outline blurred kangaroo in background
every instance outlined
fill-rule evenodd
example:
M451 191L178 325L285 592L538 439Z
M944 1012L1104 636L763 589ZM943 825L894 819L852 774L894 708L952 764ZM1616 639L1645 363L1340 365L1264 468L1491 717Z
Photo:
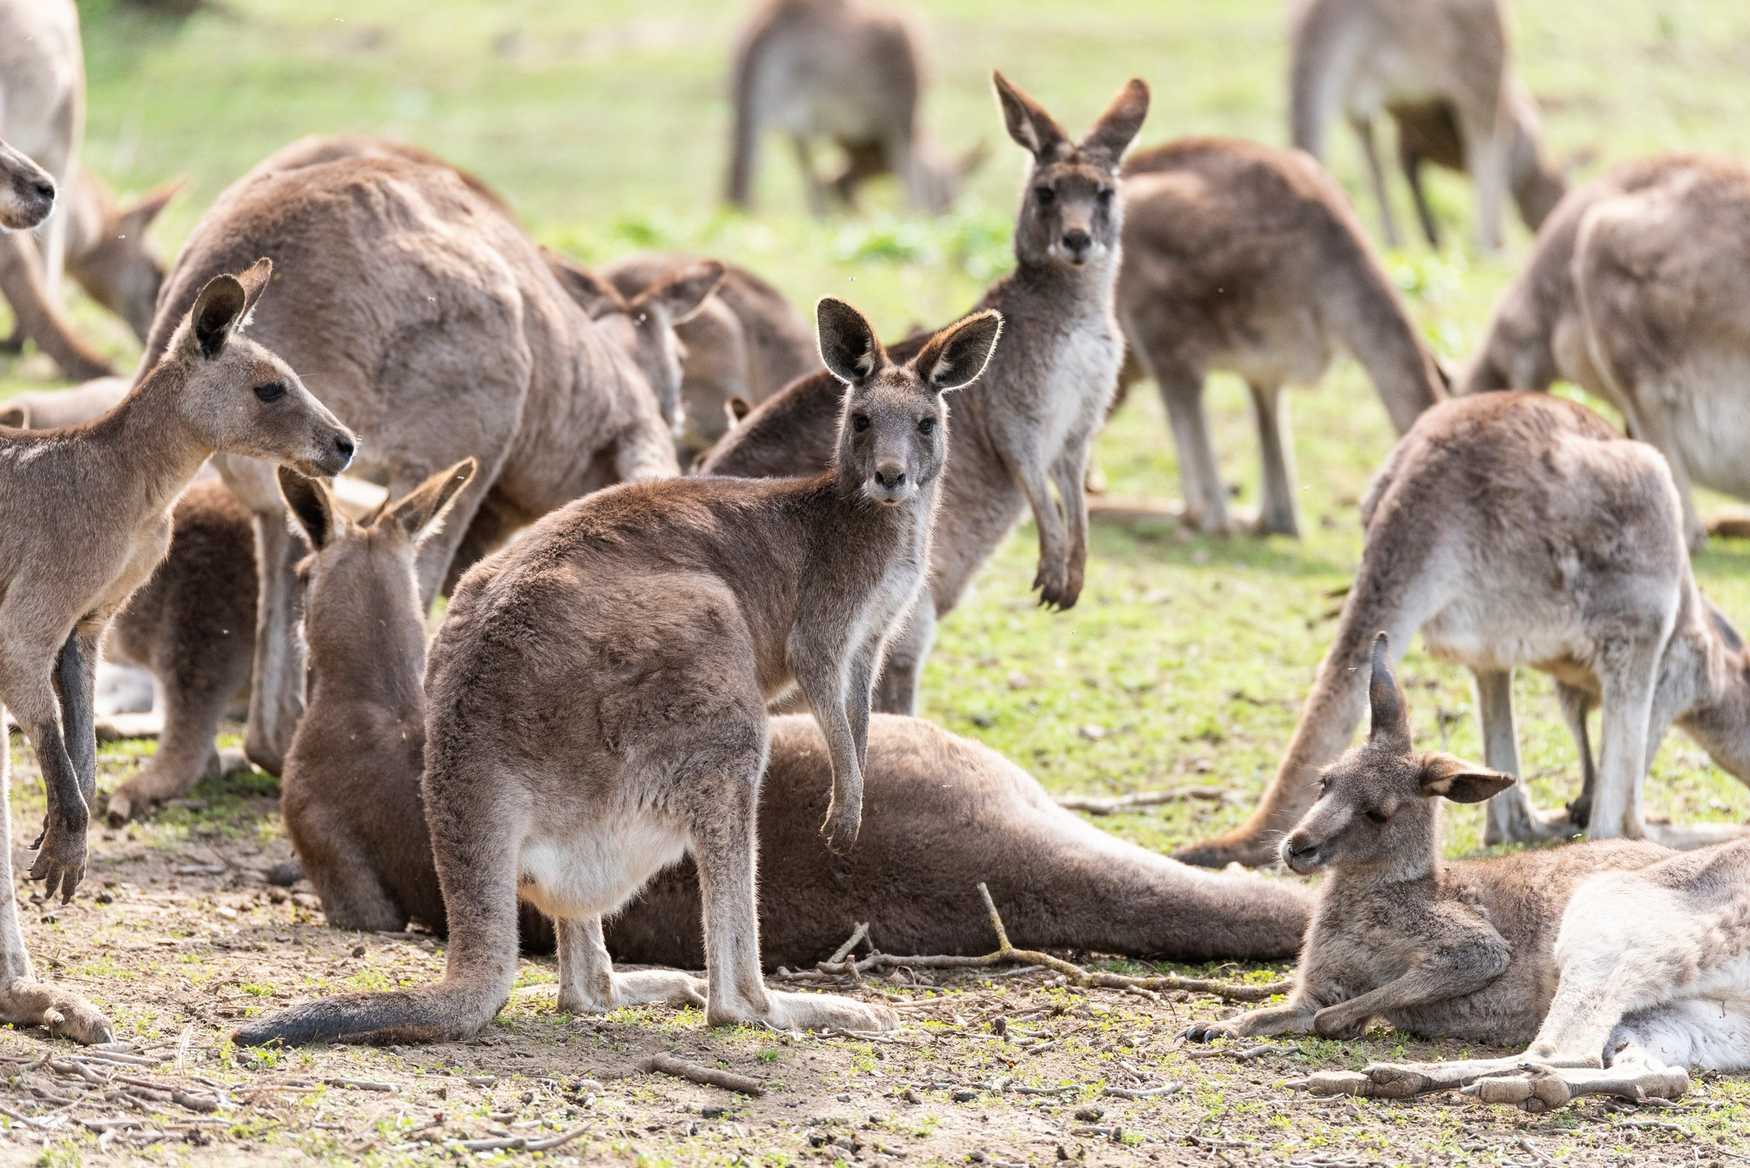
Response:
M1669 464L1681 499L1686 544L1696 551L1707 534L1693 504L1692 483L1750 500L1750 325L1743 308L1750 291L1750 167L1735 159L1694 155L1668 155L1625 164L1572 193L1541 231L1529 261L1498 301L1484 342L1456 388L1465 393L1506 388L1544 391L1559 379L1575 383L1620 410L1632 435L1654 446Z
M1553 675L1589 783L1565 814L1539 815L1519 784L1489 802L1485 841L1491 844L1563 837L1581 830L1596 838L1652 836L1684 847L1714 841L1739 830L1719 824L1663 828L1645 821L1642 789L1655 752L1675 721L1726 771L1750 783L1750 655L1735 631L1699 593L1683 543L1681 512L1669 467L1651 446L1624 438L1594 413L1564 399L1520 393L1454 399L1429 410L1394 449L1362 504L1366 540L1359 569L1287 753L1258 810L1235 831L1175 853L1179 859L1210 866L1269 863L1281 837L1317 798L1317 774L1346 747L1365 706L1368 651L1375 631L1387 630L1396 656L1419 628L1430 654L1469 666L1474 675L1486 762L1497 772L1520 775L1511 699L1511 671L1528 665ZM1595 771L1586 726L1587 708L1602 705L1601 743Z
M1402 238L1392 212L1373 132L1375 119L1396 107L1415 107L1438 103L1450 109L1462 147L1462 157L1477 189L1477 235L1484 250L1496 251L1503 242L1503 207L1513 180L1515 139L1536 129L1516 117L1508 32L1501 0L1296 0L1292 23L1290 102L1292 143L1322 161L1326 155L1326 129L1339 115L1351 122L1365 154L1387 246L1398 247Z
M1363 364L1400 435L1445 393L1439 369L1409 318L1407 307L1365 240L1343 193L1320 166L1298 153L1228 139L1187 139L1130 155L1124 166L1123 260L1117 286L1117 313L1129 345L1121 383L1152 377L1165 404L1178 453L1187 520L1205 532L1224 532L1230 527L1226 499L1203 405L1204 382L1212 370L1232 370L1247 381L1253 401L1263 463L1260 532L1299 535L1291 443L1281 391L1287 383L1313 384L1325 374L1335 348L1347 349Z
M854 205L857 187L867 179L890 172L900 180L914 209L929 213L949 211L966 177L984 160L979 147L959 159L944 158L932 144L918 117L925 75L918 38L907 20L897 13L855 0L768 0L745 23L735 53L732 75L733 124L727 199L741 208L751 206L755 166L764 133L775 128L789 135L805 181L811 212L825 214L831 195ZM835 179L822 180L813 158L814 143L822 139L835 141L846 154L846 169Z
M933 546L928 592L889 646L874 705L883 712L911 713L938 618L954 609L975 573L1029 510L1038 529L1039 555L1034 587L1045 605L1062 610L1074 606L1084 583L1087 548L1087 507L1083 489L1092 439L1109 411L1124 350L1112 299L1119 268L1122 213L1117 194L1119 162L1146 117L1149 90L1139 79L1128 83L1078 144L1033 100L997 73L992 77L1009 134L1034 157L1015 230L1016 271L993 285L978 307L1000 310L1009 325L986 376L963 392L954 412L962 436L944 477L942 517ZM817 472L830 464L841 399L831 376L817 374L796 381L755 409L701 461L705 474L773 476ZM894 347L896 360L912 357L926 338L915 336Z
M601 284L535 246L485 184L418 150L372 139L315 137L287 146L223 193L196 228L170 276L147 348L149 358L163 348L172 322L208 274L259 248L275 252L291 275L255 319L251 332L292 361L363 438L359 470L400 498L441 467L475 455L481 470L456 502L451 523L424 544L420 568L422 597L438 592L466 535L471 560L532 518L604 485L678 474L673 441L681 385L672 329L709 297L722 271L711 264L681 273L640 300L640 313L608 310L593 318L583 303ZM293 564L302 556L268 466L247 460L220 459L219 471L256 516L261 588L246 751L253 762L278 773L302 708L303 652L295 637Z

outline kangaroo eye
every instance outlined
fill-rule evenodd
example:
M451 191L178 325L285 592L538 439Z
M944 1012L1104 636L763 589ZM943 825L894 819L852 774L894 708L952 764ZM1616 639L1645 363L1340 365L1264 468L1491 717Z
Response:
M918 424L918 429L921 434L928 435L933 433L936 427L936 420L932 417L921 418Z
M1371 822L1377 825L1383 825L1389 821L1390 816L1384 812L1377 809L1369 809L1365 813L1367 819Z
M868 416L860 413L853 415L852 420L853 429L857 432L863 432L869 429L870 424L870 420Z
M1328 792L1331 786L1331 781L1329 777L1321 776L1317 780L1317 788L1321 794Z
M271 403L279 400L285 396L287 389L283 382L271 382L254 387L254 394L262 403Z
M1046 186L1037 186L1034 191L1036 199L1041 206L1049 206L1055 201L1056 193L1052 187Z

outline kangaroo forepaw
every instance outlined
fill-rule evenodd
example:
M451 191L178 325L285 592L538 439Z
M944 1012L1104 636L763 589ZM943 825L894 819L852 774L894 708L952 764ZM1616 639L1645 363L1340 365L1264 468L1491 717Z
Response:
M835 800L830 804L820 830L830 850L837 854L844 854L854 846L860 833L861 808L840 804Z
M73 816L52 816L39 840L39 850L29 872L30 879L45 881L45 895L51 899L59 892L64 902L70 901L85 872L87 852L87 831L85 822Z
M25 979L0 987L0 1020L14 1025L41 1027L58 1037L63 1036L85 1045L113 1041L113 1027L107 1018L81 995L46 983Z
M1073 607L1079 598L1080 581L1072 579L1072 574L1063 564L1048 564L1042 561L1039 565L1032 587L1039 595L1039 605L1055 611L1065 611Z

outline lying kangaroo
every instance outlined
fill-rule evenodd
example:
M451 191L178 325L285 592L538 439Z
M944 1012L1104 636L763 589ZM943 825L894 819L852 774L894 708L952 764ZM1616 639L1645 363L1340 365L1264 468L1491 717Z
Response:
M1086 558L1087 511L1083 488L1091 441L1109 410L1124 350L1112 303L1120 250L1121 210L1116 195L1119 160L1145 118L1149 93L1142 81L1131 80L1079 145L1041 107L997 73L994 80L1010 136L1035 157L1015 232L1016 271L993 286L979 304L1010 321L1007 336L988 373L964 394L959 413L963 437L944 478L942 523L933 548L928 595L890 645L875 704L883 712L910 713L938 618L955 606L979 568L1029 508L1039 532L1040 551L1035 585L1045 605L1064 610L1074 605L1082 588ZM720 475L781 475L816 471L830 463L839 402L833 378L818 374L795 382L750 413L701 463L703 473ZM910 358L923 341L914 337L895 348L896 357Z
M822 363L847 386L835 465L816 477L778 481L685 479L611 489L566 507L464 577L431 653L423 793L450 931L445 980L431 989L314 1002L245 1026L237 1041L465 1039L487 1025L508 998L516 974L518 897L556 920L561 1010L586 1013L641 1002L704 1002L708 1021L885 1031L898 1024L891 1010L836 997L769 992L761 979L755 889L756 795L768 752L766 702L794 685L804 694L830 747L833 794L822 829L836 849L848 849L859 835L871 689L888 635L923 586L947 437L944 394L979 377L997 341L1002 317L981 311L934 335L912 361L894 364L857 311L827 298L817 307ZM690 848L701 877L708 978L704 986L680 972L613 973L601 923Z
M402 496L437 469L476 455L481 471L455 504L452 523L425 544L420 567L422 597L435 596L465 535L478 542L473 557L528 520L606 484L678 474L672 436L680 383L672 329L710 295L719 273L708 267L682 273L641 300L637 316L612 311L595 320L574 297L567 271L533 243L484 185L421 152L372 139L317 139L297 142L268 159L222 194L194 231L166 284L147 352L161 352L173 321L208 275L259 249L272 250L289 274L286 287L256 316L252 331L324 388L324 399L367 439L359 471ZM246 751L261 767L278 772L302 707L302 651L294 636L292 565L303 553L289 530L276 482L263 464L221 458L219 471L256 516L261 590Z
M1478 241L1490 252L1502 246L1503 204L1510 186L1515 123L1510 114L1511 73L1509 39L1500 0L1297 0L1291 32L1291 126L1294 145L1323 161L1327 125L1340 114L1354 127L1366 158L1387 246L1396 247L1401 242L1373 135L1374 119L1391 108L1438 102L1449 104L1458 126L1465 161L1478 191Z
M1250 877L1204 874L1115 839L1056 806L1030 776L994 752L920 721L880 716L870 721L866 772L868 813L852 856L836 859L817 839L831 785L830 751L814 720L794 715L774 721L759 807L761 955L766 966L805 965L832 951L861 919L873 922L873 942L889 952L982 953L992 944L972 891L980 880L991 882L1016 944L1192 959L1281 957L1295 952L1306 920L1306 897L1299 887ZM447 925L422 800L425 639L414 574L416 549L473 469L463 463L360 524L346 520L324 485L283 472L291 508L305 523L314 553L305 567L305 635L310 649L311 701L282 777L282 802L289 835L333 927L395 931L414 919L442 933ZM698 871L686 861L659 875L605 927L609 950L623 960L696 969L704 965ZM519 927L525 946L553 946L551 926L527 910Z
M1656 447L1670 464L1681 497L1687 543L1697 549L1705 535L1691 496L1691 482L1750 499L1750 468L1739 422L1750 408L1743 375L1750 362L1750 331L1743 326L1741 288L1750 252L1750 167L1734 159L1671 154L1624 165L1571 194L1541 232L1531 261L1498 301L1484 344L1457 387L1461 393L1507 388L1546 389L1558 378L1576 383L1621 410L1632 434Z
M1376 1016L1415 1034L1497 1044L1532 1043L1523 1057L1444 1064L1374 1065L1363 1073L1324 1073L1303 1084L1317 1091L1396 1097L1475 1081L1478 1097L1542 1110L1587 1092L1674 1098L1687 1088L1686 1066L1730 1070L1750 1067L1750 840L1677 856L1642 840L1598 842L1456 864L1441 863L1439 798L1476 803L1514 784L1513 776L1413 748L1403 694L1390 673L1386 633L1374 640L1369 691L1373 722L1369 739L1321 773L1319 799L1282 844L1282 860L1298 874L1326 872L1288 1003L1189 1028L1191 1039L1288 1034L1357 1037Z
M73 0L0 0L0 134L36 163L62 192L71 191L84 135L85 76L78 12ZM64 213L48 219L39 232L36 245L27 235L0 235L0 292L12 307L18 327L49 355L71 380L85 380L112 372L107 363L75 335L58 307L70 216Z
M1668 467L1651 447L1620 436L1597 415L1564 399L1520 393L1454 399L1429 410L1395 448L1361 506L1367 542L1335 636L1274 782L1250 820L1231 833L1176 853L1179 859L1206 865L1268 863L1277 840L1315 800L1318 770L1341 753L1362 714L1367 647L1373 630L1387 629L1399 653L1418 628L1430 653L1469 666L1475 675L1486 760L1496 771L1519 774L1511 701L1511 670L1528 664L1555 676L1582 758L1591 766L1584 708L1596 699L1604 709L1595 787L1567 815L1540 816L1517 785L1488 805L1488 843L1563 837L1583 827L1592 837L1647 836L1641 793L1652 757L1674 721L1731 774L1750 782L1750 659L1741 640L1700 594L1683 547L1680 509ZM1702 828L1670 829L1668 842L1691 844L1721 837Z
M685 426L678 443L681 462L689 464L718 441L728 426L728 408L737 399L750 406L766 399L794 379L819 368L814 341L806 323L780 291L743 267L723 264L724 276L716 291L688 320L676 323L675 332L682 363L681 397L684 405ZM629 300L697 260L688 256L645 254L628 257L607 266L601 273Z
M733 126L727 200L740 207L751 206L754 170L761 138L771 128L789 134L802 172L812 213L825 214L832 193L853 204L858 183L877 174L891 172L899 178L916 210L940 214L950 209L967 175L983 160L979 151L955 161L940 156L918 121L924 74L917 36L905 19L891 11L852 0L769 0L750 17L739 37L732 73ZM812 144L820 138L835 140L847 154L847 170L835 180L822 180L814 165Z
M240 276L218 275L203 289L187 317L121 405L85 426L46 432L8 431L0 437L0 684L0 697L29 737L45 777L49 806L31 877L45 880L47 894L70 899L84 873L89 805L95 793L96 765L92 696L98 641L110 617L161 560L170 541L170 504L212 454L224 450L291 462L313 473L336 474L352 459L355 438L308 392L288 365L261 345L235 334L266 286L272 265L262 260ZM108 1022L82 998L33 981L13 896L0 900L0 1017L15 1024L42 1025L87 1043L107 1039ZM11 889L10 848L0 848L0 888ZM0 839L10 839L4 800L0 800Z
M1321 168L1302 155L1235 140L1187 139L1132 155L1124 165L1124 258L1117 285L1118 316L1130 346L1123 378L1132 382L1146 370L1161 391L1178 449L1187 516L1203 531L1227 531L1226 493L1212 449L1202 399L1204 380L1212 369L1230 369L1246 379L1254 402L1263 461L1261 531L1295 536L1299 529L1286 420L1280 393L1285 382L1313 383L1323 376L1336 346L1347 348L1363 363L1400 434L1444 394L1437 365L1415 331L1403 301L1366 242L1342 192ZM1305 289L1317 286L1321 295L1309 300Z
M1400 166L1412 193L1417 214L1428 243L1437 249L1442 242L1423 184L1423 166L1430 164L1460 172L1467 170L1464 138L1453 103L1442 100L1414 105L1395 105L1388 108L1396 127ZM1505 112L1509 126L1508 187L1524 224L1534 234L1563 198L1569 186L1565 169L1552 163L1543 149L1536 105L1519 79L1509 76Z

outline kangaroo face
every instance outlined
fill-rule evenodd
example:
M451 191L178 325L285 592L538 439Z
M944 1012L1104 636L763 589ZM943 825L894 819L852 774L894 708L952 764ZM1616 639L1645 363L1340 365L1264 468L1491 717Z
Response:
M38 226L48 218L54 206L57 189L50 175L30 159L0 140L0 232L29 230Z
M68 260L68 269L93 298L127 322L142 343L147 339L155 313L158 296L166 275L163 265L146 245L146 231L178 189L173 186L157 191L130 207L106 216L98 231L96 243Z

